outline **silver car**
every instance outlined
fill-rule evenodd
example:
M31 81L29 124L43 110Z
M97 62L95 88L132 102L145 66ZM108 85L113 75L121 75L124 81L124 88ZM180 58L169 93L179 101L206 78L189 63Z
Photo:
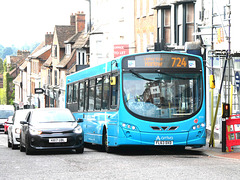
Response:
M27 109L23 110L19 110L15 111L12 121L13 122L9 124L8 131L8 146L9 148L12 147L12 149L15 149L19 147L20 143L20 132L21 126L20 121L24 121L26 117L26 116L30 110L31 109Z

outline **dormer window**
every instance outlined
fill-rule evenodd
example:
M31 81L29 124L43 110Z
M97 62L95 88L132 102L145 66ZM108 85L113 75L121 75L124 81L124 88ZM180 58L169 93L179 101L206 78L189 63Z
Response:
M71 44L66 44L65 47L65 53L66 55L70 55L71 53Z

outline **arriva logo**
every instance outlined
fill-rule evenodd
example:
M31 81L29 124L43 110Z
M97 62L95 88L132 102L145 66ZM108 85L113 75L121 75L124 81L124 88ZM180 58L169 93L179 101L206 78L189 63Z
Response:
M173 140L173 137L171 136L160 136L162 137L157 136L156 141L165 140Z

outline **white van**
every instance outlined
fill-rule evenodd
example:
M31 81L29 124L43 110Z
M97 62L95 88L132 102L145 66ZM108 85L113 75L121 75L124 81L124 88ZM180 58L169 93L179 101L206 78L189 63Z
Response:
M7 122L7 120L9 116L13 116L14 112L14 106L12 105L0 105L0 131L4 131L4 124L6 120Z

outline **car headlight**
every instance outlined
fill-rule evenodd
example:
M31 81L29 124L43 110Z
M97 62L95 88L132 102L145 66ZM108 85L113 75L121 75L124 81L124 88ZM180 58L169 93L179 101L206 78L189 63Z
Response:
M20 134L20 128L15 128L15 132L16 134Z
M30 134L33 135L41 135L42 133L42 131L35 129L31 127L29 130Z
M77 126L74 130L74 133L81 134L82 133L82 129L81 126Z

